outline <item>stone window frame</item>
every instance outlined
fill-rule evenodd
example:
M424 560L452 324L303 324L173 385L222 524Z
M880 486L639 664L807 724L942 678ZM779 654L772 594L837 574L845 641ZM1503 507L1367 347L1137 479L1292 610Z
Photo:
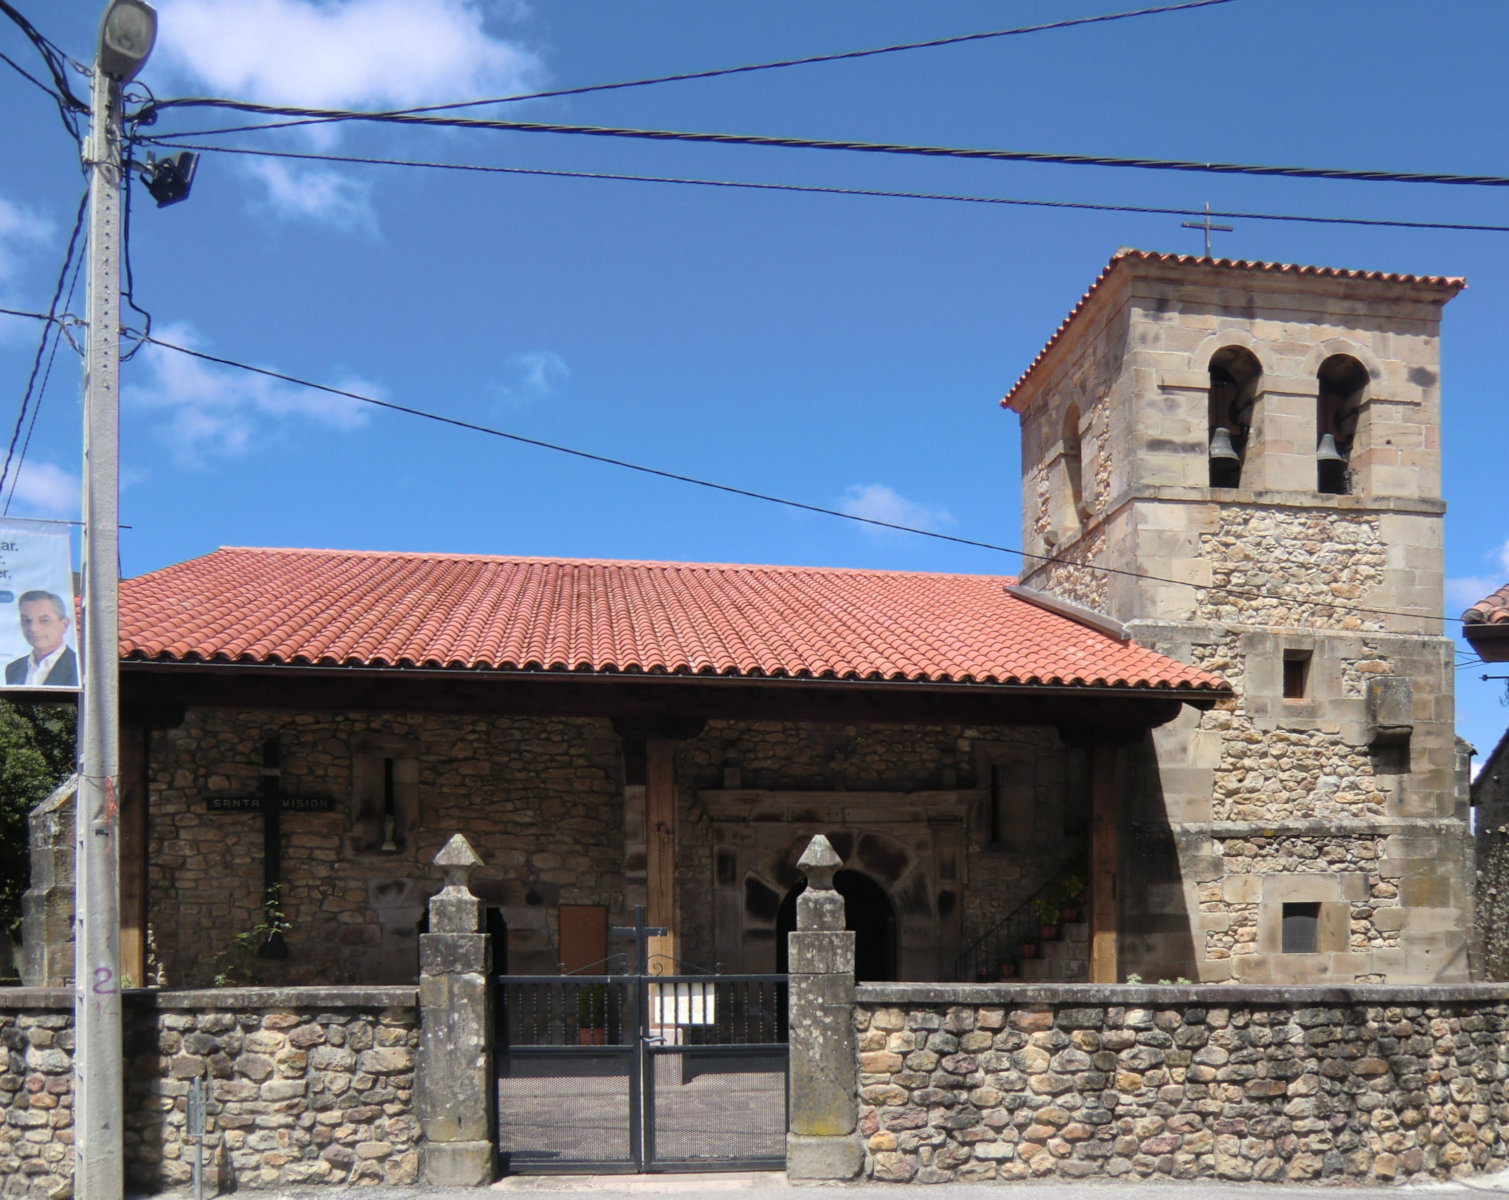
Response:
M351 742L351 794L348 815L349 829L342 841L346 857L392 858L412 855L421 821L421 802L419 780L420 743L413 739L392 734L366 733L354 737ZM386 763L392 761L394 806L393 849L384 850L386 815Z
M1303 873L1273 873L1262 877L1259 907L1257 948L1260 953L1278 958L1297 958L1298 954L1284 954L1282 932L1284 904L1313 903L1318 905L1317 946L1314 952L1304 952L1304 956L1349 953L1350 947L1352 902L1368 891L1367 875L1355 872L1307 872Z

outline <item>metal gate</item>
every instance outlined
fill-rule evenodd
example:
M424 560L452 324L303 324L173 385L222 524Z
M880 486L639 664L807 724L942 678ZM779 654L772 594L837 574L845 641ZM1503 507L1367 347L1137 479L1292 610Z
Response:
M503 1169L508 1173L685 1171L783 1168L788 1102L787 981L786 975L627 975L501 976L498 980L495 1039L498 1082L498 1142Z

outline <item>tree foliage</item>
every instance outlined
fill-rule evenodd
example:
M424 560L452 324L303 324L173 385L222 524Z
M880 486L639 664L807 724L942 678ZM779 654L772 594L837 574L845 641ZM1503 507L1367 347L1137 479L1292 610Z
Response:
M19 921L21 898L29 882L27 813L73 771L76 758L76 713L71 705L32 704L0 700L0 932L13 932Z

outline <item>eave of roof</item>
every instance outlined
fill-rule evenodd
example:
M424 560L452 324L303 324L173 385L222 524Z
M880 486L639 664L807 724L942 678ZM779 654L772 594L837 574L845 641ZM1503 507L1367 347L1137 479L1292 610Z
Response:
M1117 251L1000 402L1002 408L1015 408L1014 400L1108 280L1124 264L1155 264L1268 274L1407 285L1444 291L1443 302L1467 286L1465 278L1454 276L1420 276L1408 274L1326 267L1257 260L1240 260L1138 250L1124 247Z
M1121 689L1218 697L1230 691L1224 680L1008 595L1008 578L814 568L229 548L123 583L121 650L126 661L243 663L304 669L317 667L592 677L781 680Z

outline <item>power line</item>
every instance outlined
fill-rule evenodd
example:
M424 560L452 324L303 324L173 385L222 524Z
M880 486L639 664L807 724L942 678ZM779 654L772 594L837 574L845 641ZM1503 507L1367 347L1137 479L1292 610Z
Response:
M601 172L590 172L300 152L167 141L156 141L161 148L241 155L341 163L592 180L688 185L702 187L1032 207L1150 215L1205 216L1207 211L1192 209L906 191ZM1207 215L1218 218L1451 231L1509 233L1509 225L1376 219L1213 210Z
M15 472L11 479L9 491L0 510L0 514L7 514L12 503L45 396L58 349L64 335L63 327L59 322L55 328L52 345L37 393L36 403L32 407L31 415L17 462ZM65 312L70 305L86 255L82 253L75 258L72 276L64 302Z
M36 350L4 461L0 466L0 493L4 493L5 485L28 410L46 349L49 335L57 338L62 336L61 325L57 324L57 312L84 220L89 194L87 188L79 203L73 227L45 319L48 323L44 327ZM18 477L21 463L18 459L15 469Z
M706 132L631 128L371 112L294 108L231 100L206 100L196 102L246 112L338 118L373 122L486 131L557 134L670 142L849 152L983 161L1016 162L1043 165L1087 166L1232 175L1359 182L1423 184L1483 187L1509 187L1509 176L1227 163L1223 162L937 146ZM183 131L159 136L139 135L140 141L156 144L170 139L258 129L254 126L239 129Z
M89 112L89 106L72 92L67 79L66 67L80 65L39 32L25 16L6 0L0 0L0 14L9 18L23 33L42 57L53 80L54 88L49 88L6 56L5 61L51 96L56 104L65 127L76 142L83 142L78 125L78 114Z
M566 97L666 83L700 80L746 73L856 59L899 52L938 47L1209 7L1232 0L1191 0L1187 2L991 31L971 33L865 49L605 83L393 110L392 115L426 113L532 100ZM214 105L216 100L203 98L186 98L150 104L146 120L152 119L150 109ZM350 119L344 116L326 116L278 122L249 128L282 128ZM198 131L195 136L240 130Z
M242 370L325 393L344 397L392 411L597 463L795 509L966 546L1014 555L1043 563L1158 582L1200 587L1205 585L1116 568L1073 562L1050 556L1036 555L1011 547L881 520L640 464L526 436L319 383L175 344L155 337L145 337L151 344L205 361ZM1432 620L1449 621L1457 618L1305 599L1304 604L1341 611ZM1229 595L1252 599L1274 599L1295 603L1292 597L1228 587L1218 589Z

